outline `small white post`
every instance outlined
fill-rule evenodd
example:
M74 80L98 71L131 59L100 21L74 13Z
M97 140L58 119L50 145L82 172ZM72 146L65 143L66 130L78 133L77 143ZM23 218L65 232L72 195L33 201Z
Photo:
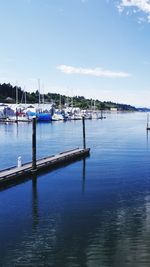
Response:
M17 161L17 165L19 169L22 165L22 161L21 156L19 156Z

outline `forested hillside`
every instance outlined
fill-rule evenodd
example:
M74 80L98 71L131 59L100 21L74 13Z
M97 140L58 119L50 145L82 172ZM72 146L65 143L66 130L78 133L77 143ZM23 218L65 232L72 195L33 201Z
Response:
M25 93L21 88L21 87L12 86L12 85L8 83L9 84L2 83L4 84L0 84L0 102L3 103L16 103L16 98L18 99L18 103L25 103L25 94L26 96L26 103L39 103L39 99L41 103L52 103L57 107L62 106L66 106L66 105L70 106L77 107L84 109L95 109L93 108L107 110L105 109L117 108L118 110L131 111L136 111L136 108L132 106L124 104L114 103L109 101L105 101L103 102L99 100L87 99L85 97L81 96L75 96L73 97L62 95L55 93L49 93L42 95L41 94L39 98L39 93L38 91L30 93L28 92Z

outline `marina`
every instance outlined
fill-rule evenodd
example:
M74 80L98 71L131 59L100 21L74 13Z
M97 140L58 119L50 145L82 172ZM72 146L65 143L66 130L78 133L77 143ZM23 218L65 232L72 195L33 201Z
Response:
M0 106L0 123L5 122L9 123L27 122L31 122L34 117L36 117L38 122L45 122L60 121L81 120L82 120L83 115L87 120L92 119L105 119L106 117L102 110L96 110L88 109L84 110L79 108L70 107L66 107L58 109L54 108L52 104L7 104L1 103Z

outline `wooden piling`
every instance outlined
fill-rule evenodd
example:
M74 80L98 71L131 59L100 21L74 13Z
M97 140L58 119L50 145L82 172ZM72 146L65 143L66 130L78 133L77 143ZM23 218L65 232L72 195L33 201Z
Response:
M36 118L33 118L32 125L32 170L35 171L36 171Z
M83 131L83 148L86 149L86 142L85 129L85 118L83 115L82 119Z
M146 129L147 131L150 130L149 121L149 112L147 115L147 125Z

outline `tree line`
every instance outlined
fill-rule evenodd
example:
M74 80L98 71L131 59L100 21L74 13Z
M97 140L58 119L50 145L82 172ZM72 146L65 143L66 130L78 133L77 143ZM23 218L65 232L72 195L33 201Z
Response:
M109 101L104 101L104 102L97 99L96 100L90 99L88 99L83 96L75 96L73 97L62 95L55 93L48 93L43 95L38 93L40 92L39 91L33 92L32 93L22 90L22 88L18 86L13 86L9 83L2 83L4 84L0 84L0 103L16 103L16 97L19 104L20 103L31 103L29 104L40 103L51 103L57 108L61 106L62 107L69 106L78 107L82 109L93 109L104 110L108 110L112 108L117 108L118 110L129 111L135 111L138 110L134 107L130 105L116 103Z

